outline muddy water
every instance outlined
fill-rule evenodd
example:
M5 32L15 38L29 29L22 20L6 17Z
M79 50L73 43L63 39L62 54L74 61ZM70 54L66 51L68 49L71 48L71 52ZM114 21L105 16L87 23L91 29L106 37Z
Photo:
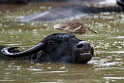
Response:
M103 13L95 15L91 15L81 18L77 18L75 19L81 21L85 24L95 30L98 34L95 34L91 32L90 31L85 34L81 35L75 35L79 38L90 42L95 49L95 56L92 60L87 63L89 64L60 64L50 63L34 64L33 62L27 61L0 60L0 83L123 83L124 81L124 13ZM0 45L11 45L20 46L23 50L33 46L36 44L46 36L50 34L60 32L65 32L63 31L58 31L53 29L53 25L59 22L57 21L52 22L32 23L22 23L17 21L17 19L21 18L22 16L37 12L44 11L49 9L54 6L55 6L59 5L54 3L55 4L40 4L18 5L20 6L12 5L1 5L0 8Z

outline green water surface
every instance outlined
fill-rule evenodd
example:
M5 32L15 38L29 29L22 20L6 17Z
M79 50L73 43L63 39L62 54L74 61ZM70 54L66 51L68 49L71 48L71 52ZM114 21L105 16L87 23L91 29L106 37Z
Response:
M82 22L86 25L90 27L98 33L99 34L95 34L89 31L85 34L79 35L81 34L76 34L76 37L83 40L89 41L94 48L95 50L95 57L90 61L86 64L70 64L50 63L34 64L33 62L27 61L0 60L0 83L123 83L124 81L124 13L102 13L94 15L89 15L85 17L75 18L75 20L78 20ZM26 15L33 13L44 11L50 9L55 6L62 5L62 4L55 3L53 4L40 4L18 5L0 5L0 45L9 45L20 46L23 50L31 47L37 44L45 37L50 34L55 33L61 33L65 32L63 31L54 30L53 27L54 24L61 22L61 21L46 22L32 23L27 23L19 22L18 19Z

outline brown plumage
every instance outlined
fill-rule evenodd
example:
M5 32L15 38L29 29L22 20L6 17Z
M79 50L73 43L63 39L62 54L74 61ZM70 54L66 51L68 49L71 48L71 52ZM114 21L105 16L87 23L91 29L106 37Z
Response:
M63 30L71 33L82 34L87 33L85 32L89 30L95 33L96 35L97 33L88 27L84 25L80 22L76 21L69 21L67 22L62 22L64 23L54 25L54 29Z

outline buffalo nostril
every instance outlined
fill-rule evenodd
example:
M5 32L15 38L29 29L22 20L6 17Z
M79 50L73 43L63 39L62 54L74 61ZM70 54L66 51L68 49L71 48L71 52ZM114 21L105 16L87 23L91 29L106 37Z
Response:
M79 44L78 43L77 48L82 48L83 46L83 44Z
M91 48L90 43L86 41L83 41L79 42L76 46L76 48L80 48L89 49Z

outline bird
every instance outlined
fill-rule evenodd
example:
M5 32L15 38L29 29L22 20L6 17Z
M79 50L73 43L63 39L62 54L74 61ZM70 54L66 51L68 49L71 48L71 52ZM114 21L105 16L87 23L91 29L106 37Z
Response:
M89 30L96 34L98 33L96 32L90 28L86 26L82 23L78 21L66 21L68 22L63 22L59 24L55 24L54 27L54 29L68 31L66 32L78 34L83 34L87 32Z

